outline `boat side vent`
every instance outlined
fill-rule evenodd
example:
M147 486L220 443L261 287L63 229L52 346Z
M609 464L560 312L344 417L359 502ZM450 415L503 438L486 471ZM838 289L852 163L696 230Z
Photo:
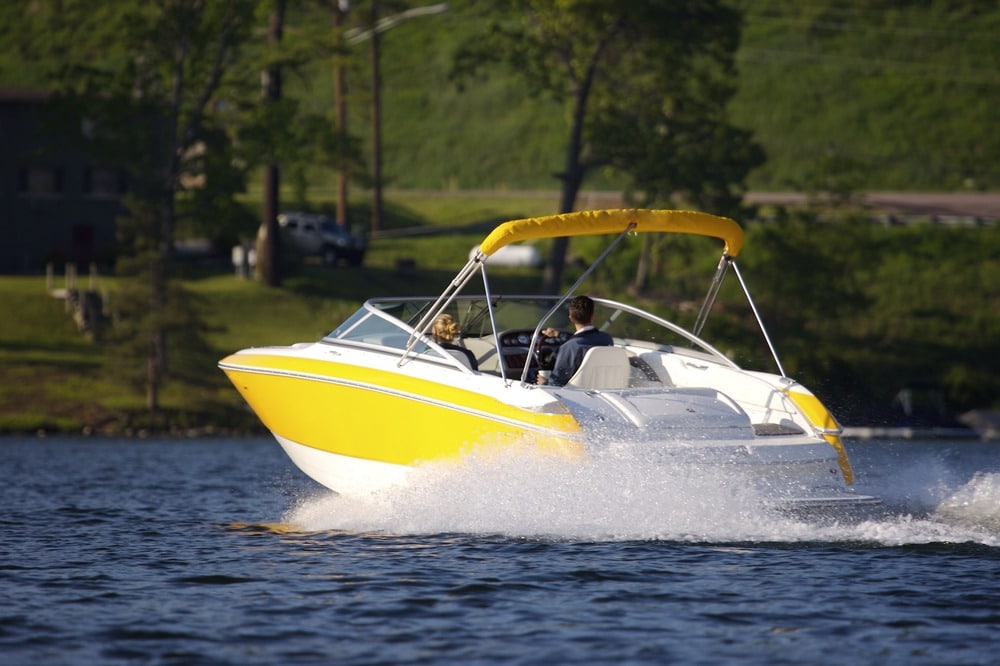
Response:
M755 435L762 436L802 435L806 432L797 425L790 423L754 423L753 428Z

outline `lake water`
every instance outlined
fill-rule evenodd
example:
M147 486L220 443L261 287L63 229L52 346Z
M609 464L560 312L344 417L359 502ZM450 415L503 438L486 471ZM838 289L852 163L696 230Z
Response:
M973 442L875 442L850 444L861 490L886 497L887 511L852 521L784 517L754 502L734 477L695 468L665 473L626 462L568 469L497 460L471 461L466 467L431 469L417 476L412 487L357 501L334 496L300 475L271 439L136 440L7 438L0 441L0 663L7 664L725 664L996 664L1000 650L1000 444Z

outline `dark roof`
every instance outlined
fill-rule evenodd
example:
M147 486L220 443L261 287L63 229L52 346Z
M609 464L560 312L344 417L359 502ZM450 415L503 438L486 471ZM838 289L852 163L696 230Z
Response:
M52 95L51 91L36 89L8 88L0 87L0 102L42 102L48 100Z

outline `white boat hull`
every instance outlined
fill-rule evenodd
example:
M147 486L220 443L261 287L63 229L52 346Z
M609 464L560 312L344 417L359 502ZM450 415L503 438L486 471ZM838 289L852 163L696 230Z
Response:
M367 494L405 483L412 468L408 466L366 459L325 451L295 442L276 433L273 433L276 439L293 463L307 475L327 488L334 489L340 494L351 495Z

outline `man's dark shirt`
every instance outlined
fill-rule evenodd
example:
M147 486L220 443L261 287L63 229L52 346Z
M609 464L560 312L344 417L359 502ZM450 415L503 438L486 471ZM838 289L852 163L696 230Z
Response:
M559 348L554 367L549 381L550 385L563 386L568 382L579 368L588 349L597 346L613 346L613 338L609 335L590 326L577 332Z

